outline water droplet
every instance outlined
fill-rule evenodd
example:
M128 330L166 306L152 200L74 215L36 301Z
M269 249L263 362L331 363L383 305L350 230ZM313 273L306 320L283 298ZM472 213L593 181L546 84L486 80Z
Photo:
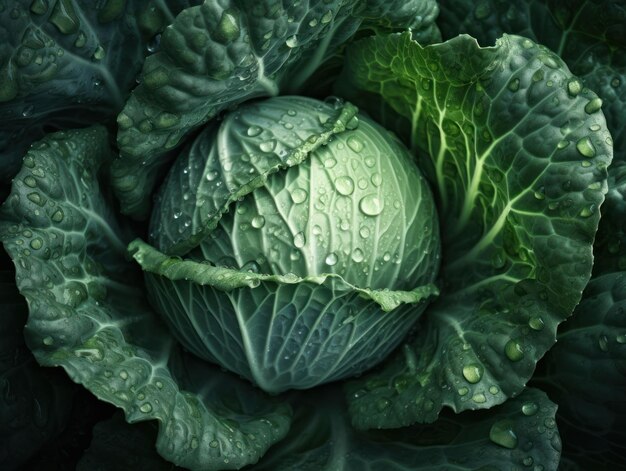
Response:
M314 18L310 20L308 24L309 24L310 27L314 27L317 26L318 22L319 21L315 18Z
M364 146L362 142L354 136L350 136L347 141L347 144L349 148L358 153L362 150Z
M587 114L592 114L599 111L600 110L602 105L602 101L600 98L596 97L591 100L586 104L584 109Z
M463 367L462 373L464 377L468 382L473 384L477 383L481 380L483 372L483 366L476 364L470 364Z
M528 322L529 327L534 330L539 331L543 329L545 325L543 319L540 317L531 317Z
M383 210L384 205L382 199L378 195L374 194L370 194L365 196L360 200L359 207L361 211L365 214L369 216L376 216L380 214Z
M338 261L338 256L333 252L332 252L326 257L325 262L326 264L330 266L334 266Z
M558 63L552 55L545 54L540 56L540 59L544 64L553 69L557 69L558 67Z
M293 242L295 247L297 248L301 248L305 245L306 241L306 240L305 236L303 232L298 232L298 233L294 235Z
M257 229L258 229L262 228L265 224L265 219L262 215L258 215L254 217L253 217L251 221L251 226Z
M31 248L35 250L39 250L43 245L43 240L40 238L38 237L31 240L30 245Z
M505 353L508 359L512 361L517 361L521 360L524 356L523 348L520 343L516 341L511 339L506 344L504 348Z
M297 36L295 35L288 37L287 39L285 42L285 43L289 48L293 48L297 46L298 42Z
M337 163L337 162L334 158L330 157L327 157L323 162L324 167L329 169L335 167ZM316 136L311 136L314 137Z
M477 393L472 397L472 401L473 401L476 403L484 403L486 402L486 398L484 394L482 393Z
M305 190L300 188L295 188L290 194L292 201L296 204L300 204L307 200L308 194Z
M581 83L578 79L574 78L568 82L567 87L568 93L573 97L577 96L582 90L582 85Z
M380 173L374 173L371 178L371 180L372 184L376 187L379 187L382 183L382 177ZM394 207L396 207L395 203L394 202Z
M596 132L600 130L601 128L602 127L598 124L592 124L589 128L591 131Z
M620 79L616 77L611 80L611 85L613 88L617 88L619 87L621 83Z
M333 18L333 14L331 10L329 10L322 16L321 21L322 24L326 24L330 22Z
M513 422L509 420L502 420L493 424L490 430L489 436L492 442L505 448L512 449L516 448L518 441L517 437L513 429Z
M508 89L514 92L518 91L519 89L520 82L519 78L515 78L511 80L508 85Z
M321 235L322 234L322 230L320 226L318 225L314 225L312 229L312 233L317 236Z
M489 388L489 392L493 395L494 395L498 394L500 390L499 389L497 386L493 386L493 385Z
M105 50L100 46L98 46L94 52L92 58L93 56L93 59L98 61L103 59L105 55Z
M48 336L43 339L43 344L49 346L53 344L54 342L54 341L53 337L49 336Z
M152 405L149 403L145 403L140 406L140 411L144 413L148 413L152 411Z
M63 214L63 210L60 208L54 212L50 218L51 219L55 222L61 222L65 216L65 214Z
M160 44L161 34L159 33L150 39L146 46L146 48L149 53L153 53L159 50Z
M579 153L585 157L590 158L594 157L596 155L596 151L594 146L589 137L584 137L577 142L576 147Z
M335 187L338 193L345 196L352 194L354 191L354 182L351 177L347 176L343 176L335 179Z
M592 216L595 213L596 209L595 203L591 205L580 210L579 215L582 217L588 217Z
M262 128L258 126L254 125L252 126L250 126L247 131L247 135L251 137L255 137L262 133Z
M271 152L275 149L276 145L276 141L274 140L271 140L263 142L259 145L260 150L267 153Z
M119 373L119 377L123 380L129 379L128 378L129 376L127 371L123 370L122 369Z
M362 226L359 231L360 236L364 239L367 239L370 235L370 231L368 227L364 226Z
M36 179L35 178L31 176L28 176L24 178L23 181L25 185L32 188L36 187L37 183Z
M238 38L240 33L239 16L236 10L232 9L225 9L222 14L219 22L217 26L217 31L219 35L223 40L231 42Z
M626 342L626 334L621 334L616 337L616 342L620 344L625 344Z
M466 387L462 387L457 390L459 391L457 391L460 396L462 396L466 395L469 391L470 390Z
M537 413L539 409L538 405L534 402L527 402L522 405L522 413L527 416L531 416Z
M359 263L363 261L364 259L364 255L363 251L359 248L356 248L352 253L352 259L355 263Z
M569 145L569 141L567 140L562 140L558 142L557 147L559 149L563 149Z

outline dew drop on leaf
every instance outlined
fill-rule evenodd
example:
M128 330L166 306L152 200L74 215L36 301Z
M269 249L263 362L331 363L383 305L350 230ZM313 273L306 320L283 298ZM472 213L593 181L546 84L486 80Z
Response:
M346 196L351 195L354 191L354 182L351 177L347 176L340 176L335 181L335 187L340 194Z
M384 206L382 199L378 195L374 194L370 194L365 196L360 200L359 207L362 212L366 215L371 216L375 216L379 215L382 211Z
M502 420L493 424L490 430L489 435L490 440L494 443L505 448L512 449L516 448L518 443L518 439L513 429L513 422L509 420Z
M481 380L483 372L482 366L477 364L470 364L463 367L462 373L464 377L468 382L473 384L477 383Z
M578 152L585 157L590 158L596 156L596 151L594 146L589 137L584 137L579 140L576 145Z
M537 413L538 411L538 405L534 402L527 402L522 405L522 413L527 416L531 416Z
M508 359L512 361L520 361L524 357L524 353L521 344L515 340L511 339L506 344L504 348L505 353Z

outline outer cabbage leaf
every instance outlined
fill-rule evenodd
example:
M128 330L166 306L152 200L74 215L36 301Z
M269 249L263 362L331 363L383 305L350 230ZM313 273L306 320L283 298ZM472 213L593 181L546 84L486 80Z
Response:
M362 40L351 48L340 84L348 98L369 108L384 125L387 116L408 121L414 149L439 198L443 261L440 274L443 280L442 296L432 305L416 339L382 369L348 386L353 420L358 427L393 427L419 421L433 421L444 405L460 410L490 407L519 392L530 377L537 361L555 341L556 325L570 315L588 281L592 263L592 244L606 187L607 168L612 156L611 140L596 96L571 75L561 60L546 49L518 36L505 36L493 47L481 49L473 38L464 35L442 44L422 47L405 34ZM381 109L394 113L376 113Z
M298 406L291 431L285 440L273 447L258 465L253 467L254 471L318 470L359 471L387 470L391 471L426 470L430 471L492 469L523 469L530 466L547 471L557 469L561 448L561 442L555 420L556 407L542 391L528 388L517 397L487 412L468 415L444 414L435 424L408 427L391 431L356 432L350 425L345 404L337 396L338 391L330 389L314 395L301 396L294 400L294 407Z
M541 392L535 389L527 389L518 397L485 413L466 415L445 414L436 423L390 431L356 432L351 426L338 387L317 389L316 394L307 393L295 395L290 398L295 410L294 423L285 439L270 449L259 463L246 469L253 471L317 471L321 470L344 471L409 471L426 470L430 471L492 469L531 468L553 471L558 467L561 443L555 421L556 406ZM150 427L126 424L120 416L96 427L91 448L87 452L79 469L102 471L119 469L121 465L129 469L167 470L172 468L157 455L151 445L156 431Z
M30 311L26 331L29 346L42 365L63 367L72 379L86 387L99 398L123 409L129 422L156 420L160 423L156 447L164 457L178 464L194 469L233 469L256 461L272 443L283 437L288 428L290 413L288 406L275 403L236 379L226 380L212 368L182 355L174 340L147 305L139 284L133 285L132 280L140 280L141 276L126 259L127 234L118 223L98 183L98 176L111 157L106 130L100 126L82 130L54 133L34 145L24 159L23 167L14 182L12 192L2 209L0 221L0 236L17 269L17 284L21 294L27 299Z
M544 374L535 378L537 384L542 385L559 405L557 418L564 442L564 455L575 465L565 469L621 469L626 451L626 403L623 398L626 386L626 272L621 271L601 275L593 278L586 288L583 299L572 317L559 330L558 341L543 360Z
M162 35L160 51L146 60L140 85L135 89L118 118L118 142L122 157L114 163L112 182L124 213L143 218L149 211L149 197L165 163L185 136L226 109L256 97L277 95L279 91L292 93L298 91L309 76L355 33L365 19L369 25L383 22L384 26L405 27L412 26L429 36L437 7L432 1L390 2L350 0L316 0L284 3L276 0L231 0L227 1L207 0L202 5L185 9ZM394 12L381 19L376 12Z
M27 316L27 305L19 294L15 285L14 271L10 269L8 256L0 249L0 260L2 264L0 271L0 309L2 313L2 320L0 324L0 468L8 471L20 468L43 446L57 435L66 424L70 414L73 397L72 383L65 378L61 372L40 368L24 343L23 329Z
M94 2L83 0L35 0L27 3L12 0L5 3L0 14L0 114L4 122L0 133L0 181L8 181L19 169L20 161L30 144L51 130L71 128L108 120L120 111L140 71L145 56L157 46L154 38L173 18L173 14L195 2L186 0L148 1L118 1Z
M482 0L478 2L463 0L449 0L442 3L439 21L444 37L449 38L461 33L467 33L477 38L481 44L492 44L502 33L511 33L525 36L548 47L564 60L573 73L580 77L584 85L596 92L603 101L602 107L615 143L615 160L626 161L626 115L623 111L626 104L626 5L620 0L526 0L515 2L503 0Z

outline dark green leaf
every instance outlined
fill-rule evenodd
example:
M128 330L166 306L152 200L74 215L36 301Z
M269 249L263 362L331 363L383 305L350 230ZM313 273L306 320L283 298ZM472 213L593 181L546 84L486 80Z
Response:
M24 159L23 167L14 181L12 191L0 214L0 236L16 267L18 288L29 304L28 344L41 365L62 366L73 380L83 385L99 398L123 409L129 422L156 420L160 422L156 448L164 457L180 465L198 469L239 467L257 461L267 448L286 433L291 418L288 406L275 403L234 378L230 381L218 380L214 369L184 356L171 336L148 306L141 290L140 276L126 258L127 235L114 216L112 209L99 187L98 176L111 157L107 133L102 127L54 133L34 145Z

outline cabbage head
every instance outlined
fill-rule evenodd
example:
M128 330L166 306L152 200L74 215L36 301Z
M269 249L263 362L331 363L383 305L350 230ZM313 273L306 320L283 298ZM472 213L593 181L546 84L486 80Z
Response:
M194 354L246 377L272 394L292 388L305 388L361 373L385 358L405 336L438 289L434 286L440 259L439 227L434 200L428 185L407 149L393 134L340 100L321 101L286 95L247 104L226 115L224 119L202 131L176 161L160 191L151 218L151 242L159 251L137 242L135 257L146 271L146 283L152 304L165 318L183 345ZM160 251L185 257L179 260L167 257Z

